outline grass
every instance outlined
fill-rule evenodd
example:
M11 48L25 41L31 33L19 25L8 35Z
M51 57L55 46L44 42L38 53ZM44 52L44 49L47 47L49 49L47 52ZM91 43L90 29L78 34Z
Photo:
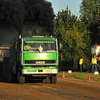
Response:
M71 73L65 72L65 78L72 78L77 79L88 80L89 73L90 75L90 80L93 81L100 81L100 74L96 75L94 73L80 72L73 72ZM58 77L62 77L63 73L64 72L59 72L58 75Z

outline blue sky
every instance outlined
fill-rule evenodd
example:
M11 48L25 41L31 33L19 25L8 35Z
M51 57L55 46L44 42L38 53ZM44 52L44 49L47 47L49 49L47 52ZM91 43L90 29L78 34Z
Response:
M53 9L55 14L59 13L58 12L58 11L62 11L62 9L65 10L68 4L68 8L72 11L70 12L79 17L80 13L79 14L80 7L80 3L81 5L82 0L45 0L51 2L52 4Z

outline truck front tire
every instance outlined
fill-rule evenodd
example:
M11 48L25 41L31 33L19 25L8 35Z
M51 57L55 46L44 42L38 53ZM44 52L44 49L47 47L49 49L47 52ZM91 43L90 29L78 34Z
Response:
M57 74L53 75L52 75L50 79L51 84L56 84L57 80Z
M18 83L20 84L24 84L25 82L25 77L20 74L22 73L18 72Z
M25 77L21 76L20 75L19 84L24 84L25 82Z
M50 79L49 78L45 78L45 80L44 78L42 82L45 83L50 83Z

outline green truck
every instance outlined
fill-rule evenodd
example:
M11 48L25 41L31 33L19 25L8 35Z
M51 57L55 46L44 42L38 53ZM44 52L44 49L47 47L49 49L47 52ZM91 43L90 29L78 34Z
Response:
M44 36L33 36L29 37L21 37L14 42L10 47L9 58L9 82L18 82L19 84L23 84L31 78L32 79L40 79L43 81L41 82L56 84L57 80L58 68L58 49L57 38Z

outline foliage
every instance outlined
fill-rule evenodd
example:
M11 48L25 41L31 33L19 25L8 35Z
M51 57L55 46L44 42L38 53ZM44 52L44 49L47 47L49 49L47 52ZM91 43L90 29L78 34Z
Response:
M87 61L86 62L84 66L88 63L89 63L89 60L87 60L88 58L86 55L86 50L88 49L86 49L89 44L89 39L90 39L88 35L87 37L85 30L84 32L85 28L85 25L74 15L72 14L71 16L71 12L72 11L68 10L68 6L64 12L62 9L62 12L58 12L58 13L55 20L55 28L54 37L57 37L58 38L58 42L61 42L63 44L63 48L62 51L59 52L60 62L61 66L70 66L77 67L77 60L81 57L79 56L83 56L83 58L85 57ZM88 39L86 42L85 39Z
M97 18L100 13L100 0L82 0L81 6L80 7L80 11L81 15L80 18L82 21L83 22L87 24L88 25L92 24L90 23L93 22L94 19Z
M58 38L58 42L61 42L63 44L63 48L62 51L59 52L60 62L61 66L70 66L77 67L77 60L81 57L79 56L83 56L84 61L83 66L85 68L89 68L90 66L90 57L91 55L90 50L91 46L95 44L99 44L100 46L99 36L100 38L100 0L82 0L81 7L80 5L80 10L81 16L80 14L80 19L77 18L77 16L73 15L69 9L68 11L68 5L65 11L63 9L62 12L59 11L56 17L55 22L55 28L54 37L56 37Z
M98 22L99 18L100 20L99 14L100 16L100 0L83 0L81 4L80 11L81 15L80 16L81 21L84 23L85 23L88 33L89 32L91 33L89 34L91 38L91 45L94 44L98 43L99 44L100 44L99 40L100 34L100 29L99 28L100 24Z

